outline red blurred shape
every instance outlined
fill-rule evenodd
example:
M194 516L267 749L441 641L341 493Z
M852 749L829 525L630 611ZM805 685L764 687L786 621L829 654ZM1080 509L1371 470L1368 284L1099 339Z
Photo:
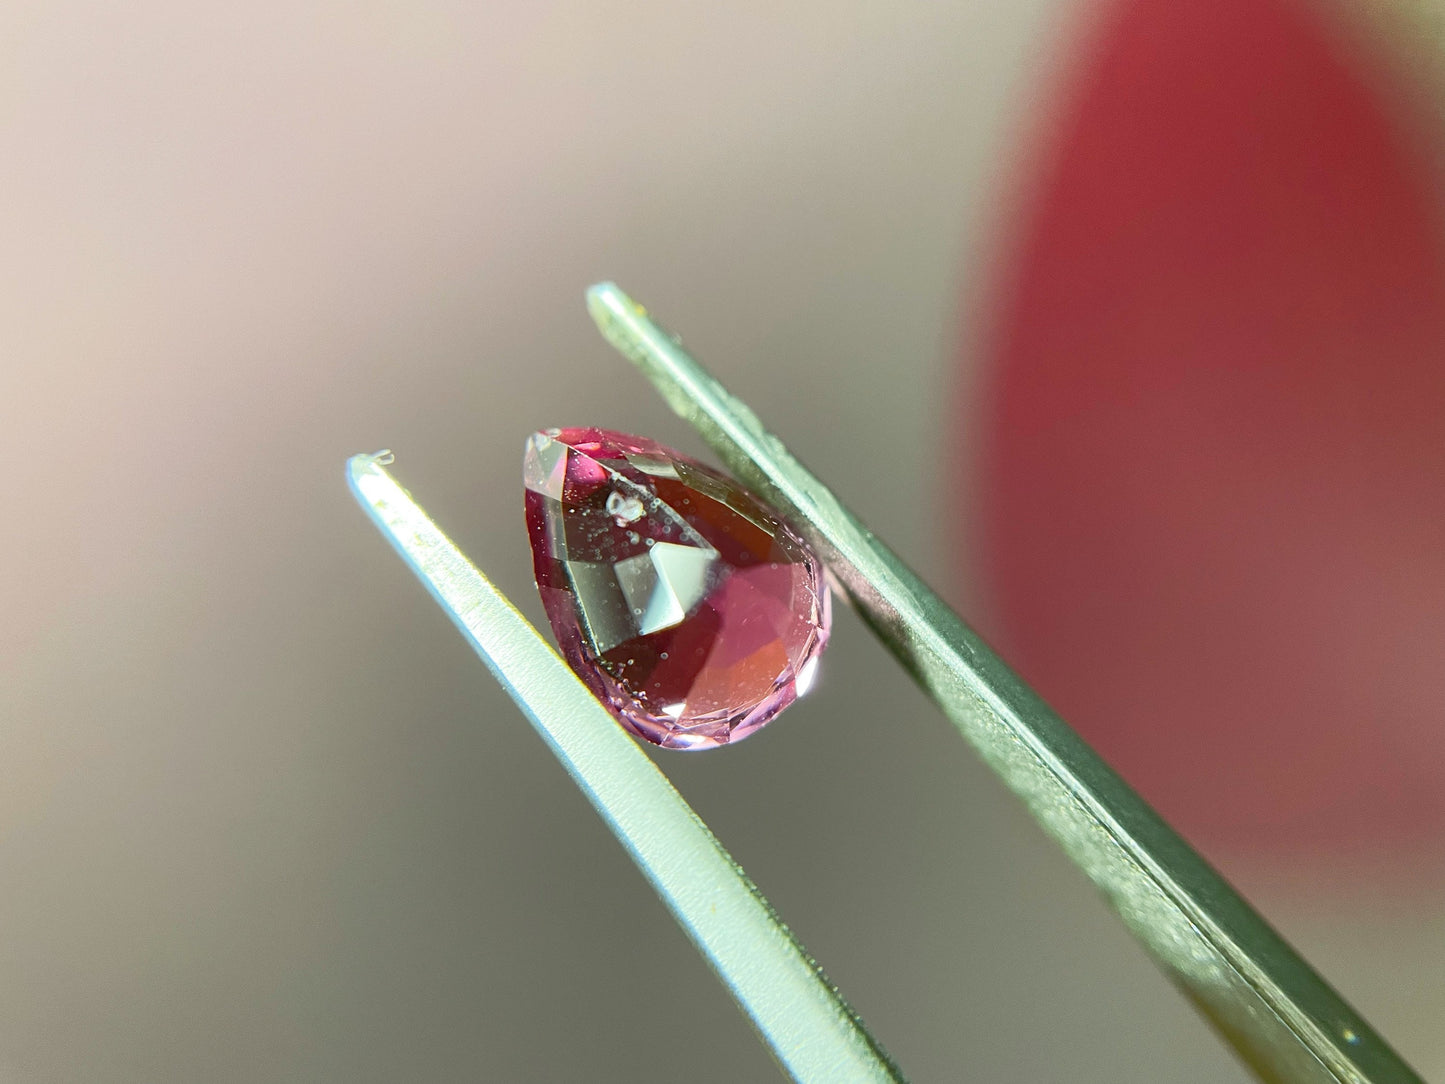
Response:
M1170 819L1205 846L1271 852L1377 853L1445 831L1445 273L1429 173L1382 96L1380 75L1347 54L1310 6L1266 0L1142 0L1115 8L1066 115L996 329L993 392L986 406L980 559L993 615L987 630L1011 661Z

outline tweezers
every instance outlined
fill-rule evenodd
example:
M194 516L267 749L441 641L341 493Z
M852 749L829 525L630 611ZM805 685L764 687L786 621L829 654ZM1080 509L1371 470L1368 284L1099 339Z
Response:
M1336 992L929 588L731 395L637 304L613 284L600 284L587 291L588 308L604 337L641 371L671 408L698 431L733 474L773 505L809 540L867 625L1075 864L1092 880L1142 946L1261 1080L1291 1084L1423 1084L1412 1070ZM903 1081L901 1072L735 862L634 740L624 732L534 628L456 547L387 472L389 453L352 457L347 470L356 497L538 730L736 999L785 1070L798 1081L823 1083Z

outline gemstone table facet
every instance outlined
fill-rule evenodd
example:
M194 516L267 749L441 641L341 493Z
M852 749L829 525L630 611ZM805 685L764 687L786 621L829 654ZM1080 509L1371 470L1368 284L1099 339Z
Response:
M538 431L528 439L523 457L527 523L541 599L564 657L575 672L628 729L648 741L674 749L707 749L737 741L759 729L809 688L829 632L830 602L820 563L807 545L763 503L727 476L652 441L597 428Z

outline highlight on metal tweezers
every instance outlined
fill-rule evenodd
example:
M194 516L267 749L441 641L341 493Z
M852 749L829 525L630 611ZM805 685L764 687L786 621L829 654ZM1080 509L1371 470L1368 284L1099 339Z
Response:
M877 637L1100 891L1143 947L1260 1079L1295 1084L1420 1084L1420 1078L1246 902L967 627L965 623L766 430L749 407L731 395L638 305L611 283L590 288L587 306L604 337L648 379L668 405L695 428L736 477L767 501L814 549ZM903 1074L726 850L637 743L510 602L450 540L390 474L391 453L354 456L348 463L349 482L359 502L511 696L584 793L794 1080L823 1083L903 1081Z

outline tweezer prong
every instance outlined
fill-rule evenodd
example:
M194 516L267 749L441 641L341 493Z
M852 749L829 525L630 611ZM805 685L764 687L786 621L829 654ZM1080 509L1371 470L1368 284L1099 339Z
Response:
M771 435L747 406L732 396L619 288L607 282L588 290L588 308L607 341L636 364L674 411L695 427L731 471L774 503L815 546L864 619L989 765L1104 894L1133 933L1250 1066L1264 1079L1299 1084L1421 1084L1419 1077L1206 862L1139 797L916 576Z
M700 819L634 741L617 724L533 627L462 553L384 469L391 453L355 456L348 463L348 478L357 499L528 717L749 1016L777 1058L796 1080L817 1084L901 1084L903 1078L823 973Z

